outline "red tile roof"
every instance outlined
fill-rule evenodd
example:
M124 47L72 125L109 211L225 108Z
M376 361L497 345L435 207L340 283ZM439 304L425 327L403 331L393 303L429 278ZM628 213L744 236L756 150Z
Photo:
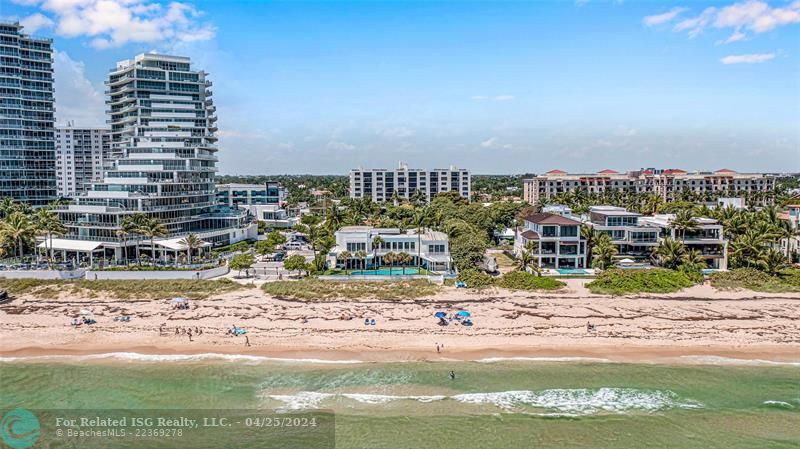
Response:
M616 171L611 169L605 169L603 170L598 172L598 174L618 174L620 173Z
M736 173L736 171L730 169L725 168L715 171L715 173Z
M521 236L528 240L539 240L539 234L534 231L530 230L527 230L523 232L522 231Z
M688 173L684 170L680 169L667 169L663 171L664 176L665 175L679 174L683 174Z
M551 170L545 173L547 175L554 175L556 174L563 175L567 174L567 172L557 169L553 169L555 170Z
M558 225L579 225L581 222L564 217L560 215L549 213L532 213L525 216L524 219L527 221L539 224Z

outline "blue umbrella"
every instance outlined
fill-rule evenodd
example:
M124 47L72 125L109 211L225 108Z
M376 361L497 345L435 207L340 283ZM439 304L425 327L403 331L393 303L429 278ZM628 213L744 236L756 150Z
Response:
M447 314L445 312L441 311L437 312L436 312L434 316L437 318L443 318L447 316Z
M463 317L467 317L471 316L471 313L467 311L462 311L464 310L457 312L457 315Z

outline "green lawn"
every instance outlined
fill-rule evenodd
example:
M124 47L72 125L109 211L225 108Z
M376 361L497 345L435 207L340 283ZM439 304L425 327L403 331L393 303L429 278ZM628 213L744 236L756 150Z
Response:
M440 291L441 287L423 280L373 281L339 281L323 280L312 278L307 278L297 281L282 281L265 283L262 288L266 293L276 297L309 300L348 299L412 299L431 296Z
M611 269L602 273L593 281L585 285L593 293L600 294L621 295L643 293L673 293L692 286L693 282L683 273L676 271L663 269L635 270Z
M249 287L227 279L217 280L100 280L96 281L86 280L78 280L72 281L60 280L12 279L0 279L0 289L6 290L10 295L21 294L29 294L44 298L53 298L62 293L67 293L77 295L96 296L104 294L121 299L154 299L184 296L193 299L201 299L224 293Z

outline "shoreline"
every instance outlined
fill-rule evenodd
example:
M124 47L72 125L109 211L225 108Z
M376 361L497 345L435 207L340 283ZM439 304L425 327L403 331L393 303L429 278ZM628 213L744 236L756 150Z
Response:
M800 345L778 345L743 347L721 346L657 346L629 345L625 346L599 345L584 347L554 347L531 350L525 349L472 348L464 350L447 350L443 353L410 349L398 349L394 350L378 349L353 351L347 350L319 350L295 349L269 350L258 348L243 351L241 347L200 346L189 349L166 346L134 346L126 347L114 346L76 347L26 347L0 350L0 362L35 361L49 359L91 361L127 360L132 361L159 361L159 356L163 356L162 361L188 361L204 359L261 359L268 361L301 362L327 364L424 362L430 363L465 362L543 362L636 363L679 365L715 365L719 364L744 365L761 364L765 365L800 366Z

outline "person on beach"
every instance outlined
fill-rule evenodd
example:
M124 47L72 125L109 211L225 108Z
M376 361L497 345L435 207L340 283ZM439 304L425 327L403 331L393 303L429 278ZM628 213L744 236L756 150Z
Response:
M190 343L191 342L193 341L192 337L193 335L191 329L189 329L187 333L189 338Z
M251 346L249 340L249 338L246 334L245 336L245 345L246 347L250 347Z
M455 380L456 376L454 372L454 371L451 370L449 374L449 378L452 380Z
M437 354L438 353L440 353L440 347L437 342L436 347Z

